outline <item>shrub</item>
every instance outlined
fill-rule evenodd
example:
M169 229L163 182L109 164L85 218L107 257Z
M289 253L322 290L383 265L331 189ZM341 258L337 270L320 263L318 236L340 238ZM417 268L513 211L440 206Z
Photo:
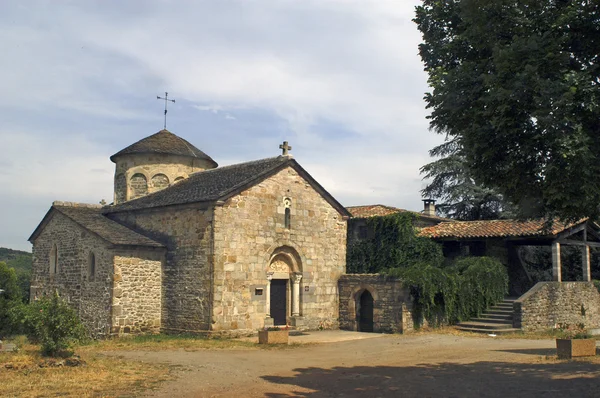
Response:
M13 268L9 268L5 262L0 262L0 288L2 291L0 294L0 335L9 335L13 334L13 327L11 319L9 315L13 307L18 306L21 302L21 291L19 287L15 270Z
M29 338L40 343L42 354L50 356L63 356L72 354L71 348L73 344L86 340L86 333L85 329L74 310L55 293L51 298L44 297L27 306L23 306L21 322L28 335Z
M389 270L386 274L401 278L408 287L413 300L413 319L415 326L420 327L425 319L432 326L438 326L442 323L447 322L453 324L480 314L488 307L502 300L508 289L508 276L505 266L496 259L485 257L469 257L459 259L452 265L446 268L436 267L426 263L417 264L407 269L399 268Z

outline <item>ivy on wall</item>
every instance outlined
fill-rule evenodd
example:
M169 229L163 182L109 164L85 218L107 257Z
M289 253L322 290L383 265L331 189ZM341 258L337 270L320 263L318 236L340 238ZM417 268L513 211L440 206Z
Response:
M418 215L410 213L398 213L380 217L373 217L365 219L369 232L367 238L354 243L348 248L347 257L347 273L381 273L390 268L407 267L423 262L437 266L441 265L444 259L441 246L430 239L417 236L413 224Z
M505 266L497 260L489 257L465 257L457 259L452 265L444 267L438 267L425 263L418 264L408 268L399 268L389 269L386 274L400 278L409 287L413 302L413 319L415 326L419 327L423 324L423 320L427 320L428 324L435 327L445 323L453 324L479 315L488 307L502 300L508 289L508 274Z
M479 315L488 307L502 300L508 289L508 275L506 267L497 259L486 257L465 257L457 259L450 263L444 261L441 245L428 238L417 236L414 225L417 215L410 213L397 213L389 216L366 218L368 231L367 238L351 244L347 253L347 272L359 274L363 273L381 273L400 278L409 287L413 302L413 319L417 327L421 326L426 319L430 326L438 326L443 323L455 323Z

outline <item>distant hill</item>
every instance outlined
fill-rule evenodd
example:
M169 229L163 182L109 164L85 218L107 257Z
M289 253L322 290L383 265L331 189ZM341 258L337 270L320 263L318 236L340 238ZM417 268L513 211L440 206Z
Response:
M23 251L0 247L0 261L6 262L9 267L13 267L17 273L26 272L30 272L32 267L32 253L27 252Z

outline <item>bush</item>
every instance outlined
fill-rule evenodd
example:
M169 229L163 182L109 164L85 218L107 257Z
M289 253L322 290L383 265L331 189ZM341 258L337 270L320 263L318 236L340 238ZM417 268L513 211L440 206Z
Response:
M434 327L446 322L452 324L478 315L488 307L502 300L508 289L508 275L505 266L496 259L485 257L468 257L459 259L451 266L444 268L436 267L426 263L417 264L407 269L398 268L387 271L388 275L401 278L409 288L413 301L413 319L415 326L420 327L425 319L430 325Z
M0 288L2 291L0 294L0 336L9 335L13 334L13 325L9 314L13 308L21 303L21 290L18 284L16 273L13 268L9 268L5 262L0 262Z
M20 317L20 321L22 328L27 334L30 339L41 344L41 350L43 355L54 356L67 356L73 353L70 350L75 343L82 342L87 339L86 332L75 311L56 294L51 297L45 297L40 299L29 305L23 305L16 310L15 318Z

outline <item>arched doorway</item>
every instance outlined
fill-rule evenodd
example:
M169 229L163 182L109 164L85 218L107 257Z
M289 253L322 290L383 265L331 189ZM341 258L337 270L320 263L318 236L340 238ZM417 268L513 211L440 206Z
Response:
M267 297L266 306L267 318L271 318L274 325L285 325L290 321L294 326L296 318L300 318L300 282L302 278L301 265L299 256L295 250L288 246L281 246L275 250L269 260L269 264L267 270Z
M357 312L358 320L358 331L363 332L373 332L373 312L374 302L373 297L368 290L364 290L360 296L358 302L359 304L359 308Z

